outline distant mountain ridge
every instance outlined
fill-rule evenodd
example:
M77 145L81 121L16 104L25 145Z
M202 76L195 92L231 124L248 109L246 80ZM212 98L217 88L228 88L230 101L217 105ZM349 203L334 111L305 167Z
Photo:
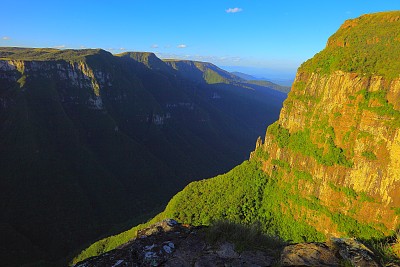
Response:
M36 263L40 265L66 265L62 260L73 250L105 233L123 229L128 220L137 223L156 211L176 192L188 182L221 173L243 160L248 155L255 138L266 128L266 122L276 120L285 95L266 88L248 88L238 84L209 84L185 78L184 74L170 67L151 53L126 53L115 55L101 49L63 50L40 48L15 48L1 47L0 52L0 160L0 235L2 239L0 258L10 266Z
M254 76L241 72L233 71L235 72L231 72L232 74L241 78L248 81L255 80L265 80L263 79L257 78Z
M185 78L203 83L204 82L208 84L223 83L228 83L243 82L242 79L210 63L204 62L186 60L182 60L164 59L164 62L170 66L174 69L180 72Z
M246 74L241 72L230 72L233 74L247 81L247 83L254 84L266 87L279 91L286 93L290 92L290 88L289 86L285 86L279 85L265 79L261 78L257 78L251 75Z

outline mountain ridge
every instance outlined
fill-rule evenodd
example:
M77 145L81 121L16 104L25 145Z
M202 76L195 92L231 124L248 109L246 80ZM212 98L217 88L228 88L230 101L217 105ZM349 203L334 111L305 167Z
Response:
M251 75L246 74L241 72L230 72L233 74L247 81L247 83L268 87L281 92L287 93L290 91L290 87L286 86L283 86L272 82L266 79L262 78L257 78Z
M218 83L229 83L242 82L242 79L226 71L221 69L215 65L211 63L198 61L186 60L180 60L164 59L164 62L170 66L174 69L180 71L183 76L189 79L197 81L203 83L213 84Z

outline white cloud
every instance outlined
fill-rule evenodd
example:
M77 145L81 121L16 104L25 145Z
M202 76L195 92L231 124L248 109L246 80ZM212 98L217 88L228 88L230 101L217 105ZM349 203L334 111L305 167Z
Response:
M185 48L188 46L185 44L181 44L176 47L178 48Z
M59 45L57 46L53 46L53 48L58 49L62 49L66 48L66 45Z
M234 8L228 8L226 11L226 13L237 13L243 11L243 9L241 8L236 7Z
M12 39L8 36L4 36L3 38L2 36L2 40L8 40Z
M122 47L118 49L122 51L126 50L126 48Z
M150 47L155 48L159 48L159 45L158 44L154 44Z

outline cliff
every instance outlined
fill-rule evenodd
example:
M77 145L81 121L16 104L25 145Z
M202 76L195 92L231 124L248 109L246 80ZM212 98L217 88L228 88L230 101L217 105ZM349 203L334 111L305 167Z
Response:
M299 182L299 195L317 197L321 203L332 211L339 212L366 223L388 229L394 229L399 224L400 190L400 179L398 175L400 171L400 74L397 65L399 57L399 41L396 36L400 25L398 12L370 14L353 20L346 21L339 30L329 40L326 48L299 68L292 90L281 111L279 120L269 128L263 145L258 148L269 153L269 159L262 159L263 165L262 169L269 175L282 175L282 180L289 183L295 181L297 172L307 172L313 180ZM339 233L333 224L328 222L332 227L322 226L317 222L312 224L321 231ZM290 169L284 169L275 163L288 164ZM327 58L332 58L331 62L321 61ZM363 57L362 63L354 61Z
M259 138L249 160L244 162L227 173L207 180L193 182L171 199L164 212L155 217L151 222L166 218L174 218L185 223L196 225L207 225L219 219L242 224L258 223L264 233L292 242L324 241L332 237L354 237L369 243L380 242L387 243L399 224L400 208L400 94L399 47L400 12L387 12L367 15L346 22L329 40L326 48L300 67L290 93L285 101L278 121L268 127L264 140ZM110 241L118 243L128 237L116 236L93 245L85 252L90 253L102 246L106 250L116 247Z
M236 86L225 91L205 85L200 88L196 82L184 79L172 68L151 53L128 53L117 56L100 49L68 50L1 47L0 52L0 201L0 234L4 247L0 251L0 257L10 266L37 263L41 265L62 265L70 252L103 234L125 229L127 221L140 222L141 218L155 214L166 201L188 182L220 173L241 162L251 148L254 138L261 133L260 126L265 129L264 122L276 120L285 95L266 90L259 93ZM240 115L226 107L230 105L240 107Z

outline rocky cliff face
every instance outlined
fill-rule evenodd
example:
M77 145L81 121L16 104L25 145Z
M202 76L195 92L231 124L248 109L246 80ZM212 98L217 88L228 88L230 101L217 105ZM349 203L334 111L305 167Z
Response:
M398 30L398 22L399 12L368 15L346 22L337 33L330 38L326 49L304 64L298 71L292 90L284 104L278 121L268 129L263 145L259 144L259 148L269 154L268 159L261 159L263 163L262 169L269 175L281 175L282 182L291 183L298 183L300 195L313 196L319 199L320 203L333 211L342 213L369 224L393 230L399 223L400 200L400 81L398 68L397 75L380 72L379 66L393 48L390 44L397 46L398 40L390 39ZM340 66L329 62L319 62L324 58L332 58L332 61L340 61L346 58L356 59L362 57L365 65L374 60L374 66L357 65L350 70L345 71L351 62L342 62ZM327 220L322 225L320 220L311 220L313 225L320 231L338 233L338 229ZM385 48L380 51L382 57L376 58L372 52L385 41ZM295 176L300 172L306 173L313 179L298 181ZM387 58L387 64L396 59L397 51ZM366 27L378 27L373 33L363 32ZM312 212L305 216L314 217L316 212ZM325 63L329 67L322 68ZM281 166L291 166L285 169Z
M86 89L87 94L86 99L78 99L81 101L86 101L86 104L91 105L95 108L102 109L102 102L100 96L100 87L112 86L110 74L94 70L85 62L69 62L61 61L56 63L43 61L6 60L0 61L0 70L3 82L18 83L21 88L24 87L26 78L27 77L39 79L51 79L56 80L61 83L66 83L65 87L76 87L82 89ZM74 100L74 95L71 95L71 91L64 90L61 101L64 102L70 100Z

